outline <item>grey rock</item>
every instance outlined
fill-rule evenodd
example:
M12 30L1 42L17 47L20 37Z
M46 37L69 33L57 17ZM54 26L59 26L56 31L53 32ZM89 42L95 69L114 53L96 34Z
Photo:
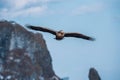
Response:
M90 68L88 78L89 76L89 80L101 80L101 79L96 69L94 68Z
M4 21L0 21L0 80L49 80L54 76L58 78L58 80L60 79L55 73L52 66L52 60L50 54L48 50L44 39L43 38L42 34L38 33L33 33L27 30L22 26L12 21L13 22L6 21L6 20Z

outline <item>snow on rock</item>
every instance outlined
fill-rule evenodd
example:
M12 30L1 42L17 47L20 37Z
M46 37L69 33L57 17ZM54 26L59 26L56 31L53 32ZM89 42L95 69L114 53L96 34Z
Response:
M27 30L20 25L14 22L4 21L0 21L0 80L51 80L54 76L54 79L52 80L60 80L60 79L55 73L52 66L52 60L49 52L46 45L45 41L40 33L37 33L35 34Z

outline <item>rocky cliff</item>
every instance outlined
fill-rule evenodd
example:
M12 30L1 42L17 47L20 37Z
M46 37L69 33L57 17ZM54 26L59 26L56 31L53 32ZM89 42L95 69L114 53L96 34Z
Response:
M35 33L30 32L24 28L20 25L16 23L7 21L0 21L0 80L59 80L59 78L58 78L53 70L52 65L52 60L49 52L46 45L45 41L40 33L33 34Z

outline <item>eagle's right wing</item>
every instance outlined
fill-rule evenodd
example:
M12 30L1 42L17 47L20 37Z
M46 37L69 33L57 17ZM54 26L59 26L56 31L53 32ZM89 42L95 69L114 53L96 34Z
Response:
M56 35L56 31L46 28L38 26L27 25L26 24L27 28L39 31L48 32L52 34Z

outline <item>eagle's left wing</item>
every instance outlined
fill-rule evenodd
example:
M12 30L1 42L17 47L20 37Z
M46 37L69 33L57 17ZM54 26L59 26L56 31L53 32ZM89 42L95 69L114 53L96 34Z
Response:
M93 41L94 40L96 39L93 38L79 33L65 33L65 37L73 37L80 38Z

